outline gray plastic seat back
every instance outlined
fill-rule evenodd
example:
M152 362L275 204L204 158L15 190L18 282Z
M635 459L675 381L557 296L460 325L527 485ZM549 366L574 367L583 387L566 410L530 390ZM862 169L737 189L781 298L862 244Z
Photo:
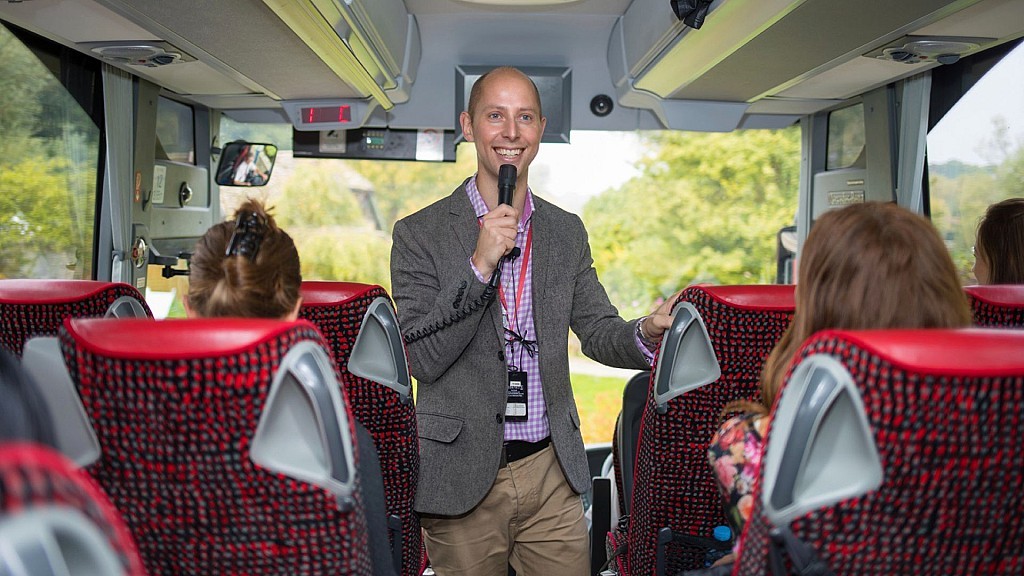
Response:
M762 498L765 513L774 524L781 526L809 511L870 492L881 485L883 478L882 465L858 389L845 367L832 356L817 354L804 359L793 372L773 416L771 438L772 449L766 450L763 462L764 469Z
M661 344L659 357L654 372L654 397L658 412L662 414L666 413L668 401L687 392L716 381L721 375L721 369L709 337L707 329L699 313L691 303L683 301L677 304L673 309L673 324L665 333Z
M355 474L353 440L346 410L330 360L323 348L311 342L300 342L291 348L282 360L271 386L252 444L251 457L254 462L266 468L324 488L336 495L343 509L350 509L354 502Z
M22 366L35 382L46 404L53 424L55 447L77 465L84 467L94 463L101 455L100 445L63 358L58 338L46 336L32 338L26 342L23 353Z
M55 505L35 508L16 515L0 517L0 575L7 576L119 576L125 574L117 555L100 529L79 511L68 507Z
M348 362L348 370L356 376L377 382L398 392L402 402L408 404L411 400L411 377L409 373L407 356L395 313L389 300L383 297L378 297L368 306Z

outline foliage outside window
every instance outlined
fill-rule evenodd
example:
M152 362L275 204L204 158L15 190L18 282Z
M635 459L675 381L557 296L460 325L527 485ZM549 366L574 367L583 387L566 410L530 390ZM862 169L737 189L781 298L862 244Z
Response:
M1013 50L972 87L928 134L929 183L932 220L943 237L965 284L977 283L972 271L974 260L972 253L978 223L989 205L1009 197L1024 197L1024 77L1019 72L1024 66L1024 45Z
M56 54L35 53L7 28L0 24L0 57L4 71L0 78L0 236L0 278L34 278L89 279L93 274L95 210L98 187L100 131L89 115L60 82L62 67L68 64Z

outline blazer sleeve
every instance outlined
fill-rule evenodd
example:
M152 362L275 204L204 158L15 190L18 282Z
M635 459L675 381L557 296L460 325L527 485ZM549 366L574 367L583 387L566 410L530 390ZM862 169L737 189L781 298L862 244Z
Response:
M414 221L404 219L395 223L391 260L392 289L402 331L405 336L419 337L407 345L411 372L420 384L428 385L438 379L459 359L475 336L488 307L480 304L486 285L478 280L469 264L468 257L461 259L461 252L445 245L448 241L442 231L445 227L440 222Z

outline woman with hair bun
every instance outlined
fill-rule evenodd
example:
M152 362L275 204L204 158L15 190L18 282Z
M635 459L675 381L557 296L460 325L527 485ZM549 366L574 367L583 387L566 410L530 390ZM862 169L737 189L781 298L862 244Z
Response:
M211 227L197 243L190 264L189 291L184 303L188 317L212 318L223 317L265 318L292 321L297 319L301 302L300 288L302 281L299 256L292 238L280 228L261 202L249 198L238 208L233 219ZM387 532L384 488L380 470L380 460L372 437L358 419L355 423L357 449L360 456L358 467L366 515L371 559L374 576L390 576L395 574Z
M300 289L302 281L299 256L294 242L288 234L278 227L273 217L260 201L249 199L236 211L234 219L212 226L197 243L190 263L189 290L184 302L187 314L191 317L245 317L296 320L301 302Z

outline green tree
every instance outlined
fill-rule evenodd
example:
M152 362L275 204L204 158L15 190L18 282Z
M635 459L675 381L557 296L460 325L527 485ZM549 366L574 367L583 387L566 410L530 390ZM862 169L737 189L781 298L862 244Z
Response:
M328 163L303 162L303 170L298 170L287 180L275 205L275 215L281 226L288 230L308 229L329 226L342 225L357 226L365 224L365 217L362 208L341 174Z
M675 132L666 131L644 135L653 152L642 162L641 175L621 186L593 198L585 205L583 216L590 233L595 265L613 300L626 316L648 312L652 302L694 282L737 283L766 283L774 280L776 232L794 221L799 185L800 140L798 127L777 131L755 130L723 134Z
M307 280L327 280L357 282L381 285L390 292L390 273L389 262L391 246L391 237L383 232L349 228L340 226L332 226L304 230L301 234L293 235L300 253L303 278Z
M476 172L475 148L470 144L463 144L457 147L456 162L408 162L360 160L346 162L372 184L375 202L385 231L390 232L396 220L410 214L436 200L448 195L466 178Z
M41 73L42 65L36 57L9 31L0 25L0 59L3 63L3 72L0 76L0 131L3 136L0 140L0 162L14 164L25 158L37 156L41 152L40 143L33 138L35 129L38 124L42 108L40 95L52 79L49 74Z
M65 161L31 157L15 164L7 164L0 173L0 190L6 191L0 197L0 244L3 248L0 260L0 278L38 277L35 267L49 257L51 265L63 267L76 262L85 255L79 253L79 240L74 231L74 221L68 209L66 182L62 173L67 167Z

